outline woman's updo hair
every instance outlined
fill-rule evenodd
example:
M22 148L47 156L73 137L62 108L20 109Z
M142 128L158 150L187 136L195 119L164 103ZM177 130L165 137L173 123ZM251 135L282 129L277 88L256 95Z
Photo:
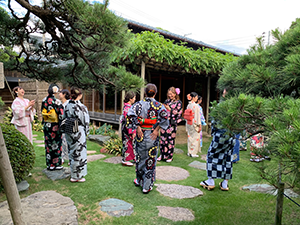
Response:
M48 93L51 97L54 93L55 94L59 92L59 88L58 85L54 84L50 84L49 88L48 89Z
M75 100L78 96L82 94L81 90L78 88L72 87L71 90L71 99Z
M23 87L17 86L13 88L13 93L15 97L19 97L18 96L16 92L20 89L23 89L21 88Z
M129 102L130 100L131 99L135 97L136 96L135 92L132 91L128 91L125 95L124 102L125 103Z
M198 101L201 100L202 100L202 96L198 95Z
M61 93L66 97L64 98L68 100L69 98L70 100L70 93L67 89L63 89L62 91L61 89Z
M145 93L147 97L153 97L157 92L157 88L155 84L150 83L148 84L147 85L145 89Z
M191 92L190 95L193 99L195 97L199 95L195 92Z
M169 91L173 93L174 95L175 93L175 99L178 100L180 99L179 94L177 94L176 89L175 87L170 87L167 92L167 98L169 98L168 93Z

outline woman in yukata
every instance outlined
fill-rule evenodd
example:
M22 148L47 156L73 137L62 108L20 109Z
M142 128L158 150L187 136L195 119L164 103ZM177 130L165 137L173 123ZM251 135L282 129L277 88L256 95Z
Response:
M13 117L11 121L11 123L15 125L16 129L23 133L29 140L32 144L32 122L33 122L36 111L34 108L35 100L33 100L29 101L29 100L24 98L24 96L25 92L23 88L19 86L13 88L13 92L15 97L16 97L12 104Z
M204 126L206 126L206 122L204 117L203 110L201 106L202 101L202 97L200 96L198 96L198 101L197 103L199 107L200 114L201 126L202 124L200 134L200 151L201 153L201 149L203 144L202 131L202 126Z
M63 110L65 111L65 108L69 101L70 97L70 92L66 89L64 89L59 92L59 99L62 103ZM68 147L67 142L65 137L65 133L63 133L62 136L62 163L64 163L64 160L69 160L68 153Z
M60 100L56 99L54 95L58 94L60 88L55 84L50 84L48 91L48 96L43 99L41 108L43 120L43 127L45 142L46 160L47 170L59 170L63 169L62 164L62 156L61 158L62 150L62 134L59 128L61 122L63 117L63 109Z
M134 139L136 134L134 130L133 132L132 129L127 129L126 124L129 121L126 119L128 111L136 99L136 96L134 92L130 91L126 93L124 100L124 105L123 109L121 122L122 138L122 142L123 146L122 151L122 165L125 166L133 166L133 163L129 161L135 160L134 147Z
M87 175L87 153L86 138L89 132L89 124L90 120L88 112L87 107L81 103L82 93L78 88L71 88L71 98L66 106L65 111L64 118L78 118L78 132L70 134L65 134L66 139L68 144L71 175L70 181L74 183L77 182L85 182L85 178L83 177Z
M197 153L201 152L200 143L200 133L202 128L201 124L200 111L199 106L196 104L198 100L198 94L195 92L191 92L191 93L187 95L188 101L189 99L189 103L187 106L187 110L191 110L193 114L193 117L191 123L186 123L186 130L188 134L188 151L187 155L193 157L200 157Z
M168 114L164 106L160 103L154 99L157 92L157 87L153 84L147 84L145 91L146 97L142 100L134 104L129 110L127 114L128 123L126 125L128 129L136 130L136 178L133 183L137 186L142 186L142 192L145 194L149 193L152 190L155 179L155 174L157 155L158 153L159 137L158 138L160 128L165 129L169 126Z
M168 90L167 95L167 99L164 103L165 108L167 109L169 122L169 126L166 130L162 129L161 128L160 147L160 155L157 159L157 161L165 160L165 161L169 163L173 160L173 155L175 143L176 134L177 130L177 124L181 122L182 108L182 103L179 98L180 90L179 88L171 87Z

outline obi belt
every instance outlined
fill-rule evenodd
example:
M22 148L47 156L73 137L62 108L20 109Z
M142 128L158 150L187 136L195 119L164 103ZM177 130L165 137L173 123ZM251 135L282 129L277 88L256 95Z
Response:
M155 117L153 117L149 119L144 119L140 117L138 117L138 120L140 124L140 127L143 129L152 129L153 125L156 124L157 120L157 118Z

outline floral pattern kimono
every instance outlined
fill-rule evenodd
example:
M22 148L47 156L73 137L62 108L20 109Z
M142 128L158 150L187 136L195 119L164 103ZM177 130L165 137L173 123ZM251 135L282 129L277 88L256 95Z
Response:
M206 123L204 116L202 107L199 105L200 115L201 123L202 127L204 125L205 127ZM200 147L202 148L203 143L202 130L201 128L200 135Z
M11 121L11 123L15 125L16 129L23 133L29 140L32 144L32 123L36 112L35 108L31 109L31 107L26 110L25 111L25 107L29 105L29 100L27 99L22 99L17 97L13 102L11 107L13 112L13 117Z
M64 132L62 135L62 156L63 160L67 160L69 159L68 154L68 146L65 136ZM64 111L67 104L68 104L69 100L66 101L66 102L62 104Z
M71 178L78 180L82 178L87 175L87 152L86 137L89 133L89 124L90 120L88 112L87 107L79 101L70 100L68 104L66 105L64 117L68 118L72 117L73 118L78 118L79 131L77 133L67 134L66 132L65 136L68 144L69 156L71 172Z
M200 112L199 105L191 101L190 101L187 107L187 109L191 109L193 112L194 117L193 120L193 124L191 125L190 126L187 122L186 124L186 128L188 135L188 153L191 155L195 155L199 152L201 152L200 141L200 133L198 133L199 128L201 123Z
M60 100L56 99L53 95L49 95L43 99L42 104L41 111L42 109L43 122L42 120L43 126L44 136L45 140L46 162L47 167L54 167L61 166L62 162L62 156L61 158L62 150L62 134L59 129L59 126L62 120L63 116L63 109Z
M123 146L122 151L123 162L130 161L135 159L134 148L134 141L132 135L134 132L133 133L132 129L127 129L126 124L126 118L129 108L130 110L131 104L127 103L125 103L123 109L121 124L122 134L122 142Z
M173 101L169 99L167 99L164 104L168 105L171 109L171 111L168 111L168 115L169 123L170 123L167 129L161 129L160 147L160 151L162 159L163 160L172 159L174 150L176 134L177 130L177 124L181 122L182 108L182 102L179 100ZM174 122L169 122L172 121Z
M127 114L126 123L126 127L132 130L132 133L139 125L142 129L143 135L140 139L137 135L136 138L136 174L137 182L146 190L151 190L153 186L155 179L155 174L157 155L158 151L159 137L154 140L151 139L150 136L154 129L159 125L162 129L166 129L169 125L168 115L166 110L164 106L153 98L146 98L145 99L135 103L129 110Z

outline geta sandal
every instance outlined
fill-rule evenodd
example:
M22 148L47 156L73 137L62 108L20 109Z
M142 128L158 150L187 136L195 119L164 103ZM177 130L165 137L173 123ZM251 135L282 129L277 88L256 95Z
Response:
M205 189L209 190L209 191L214 189L216 187L212 185L208 185L205 181L203 181L200 183L200 187L201 186Z

